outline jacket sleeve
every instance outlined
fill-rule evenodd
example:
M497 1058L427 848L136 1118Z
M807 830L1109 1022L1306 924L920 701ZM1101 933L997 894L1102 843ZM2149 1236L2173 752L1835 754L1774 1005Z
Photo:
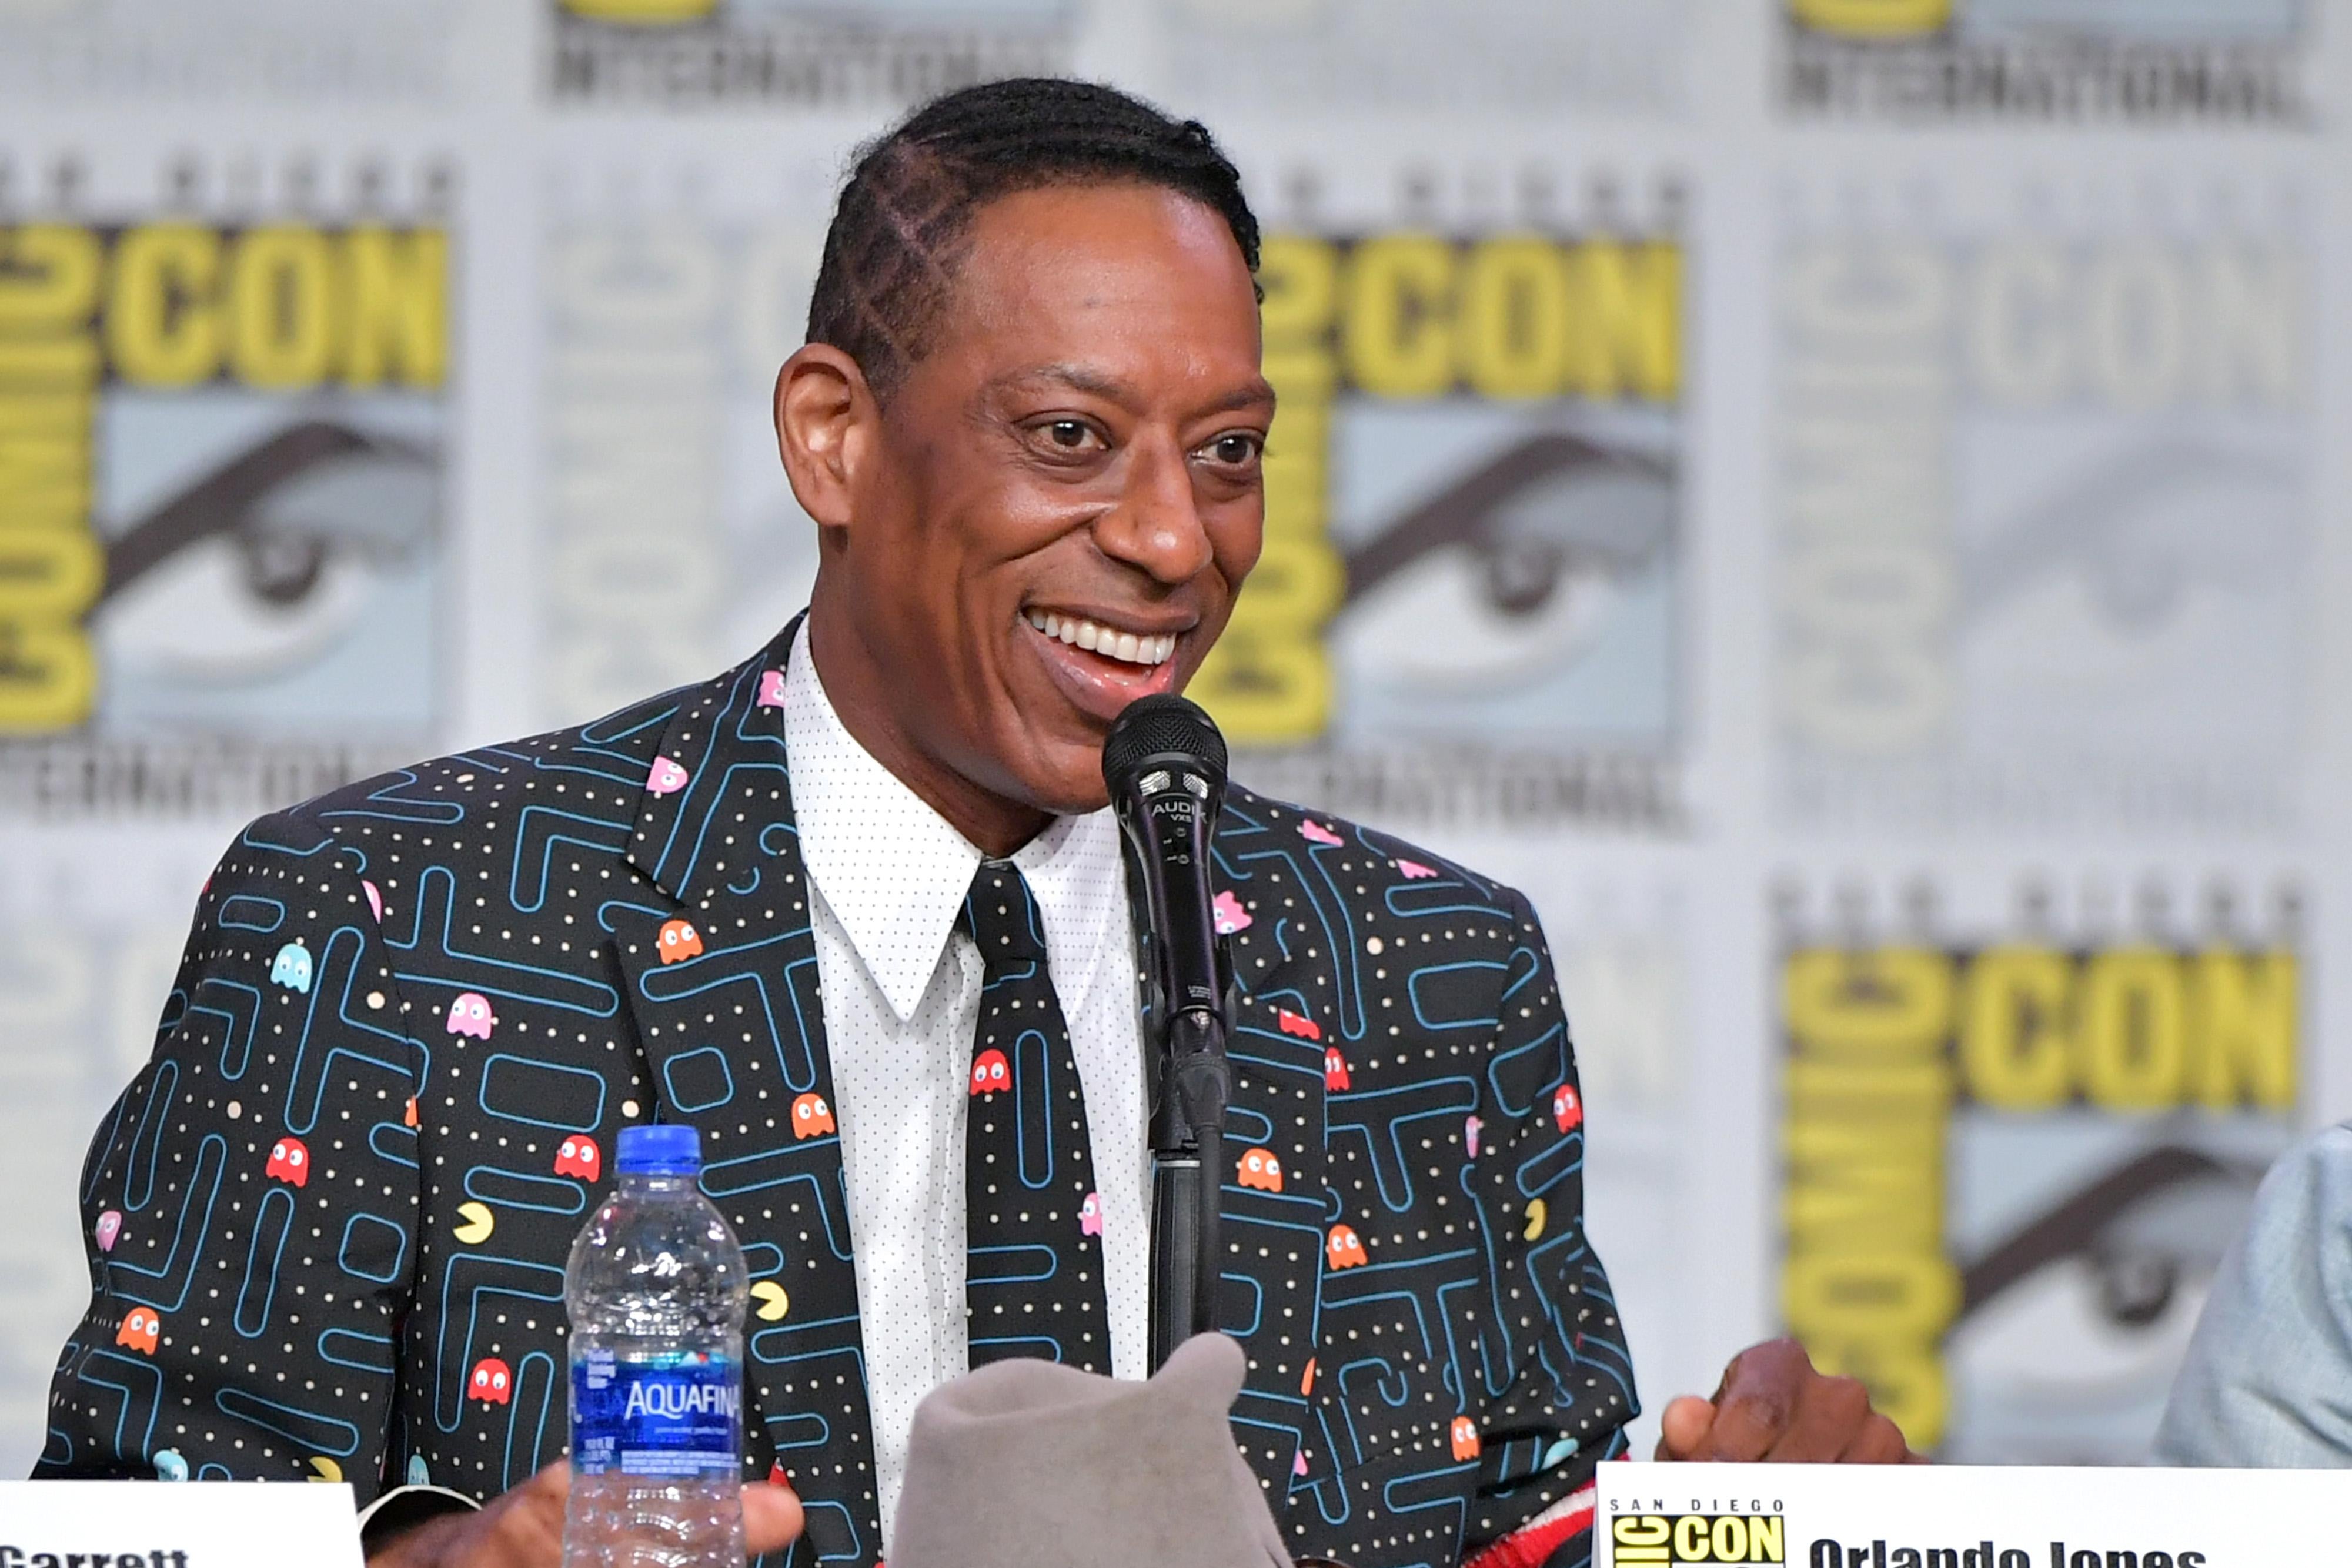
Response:
M381 1490L395 1386L396 1335L415 1266L419 1179L413 1104L425 1061L407 1027L360 854L296 816L257 821L231 847L205 888L152 1055L102 1123L82 1171L79 1199L93 1300L58 1361L39 1477L346 1479L364 1504Z
M1590 1497L1576 1496L1591 1485L1597 1463L1622 1452L1624 1427L1638 1412L1630 1363L1610 1282L1585 1234L1582 1208L1584 1114L1565 1014L1548 944L1525 896L1506 888L1500 894L1517 929L1502 977L1496 1035L1482 1093L1489 1150L1470 1167L1487 1249L1485 1333L1502 1348L1508 1381L1472 1405L1481 1440L1480 1487L1472 1500L1465 1538L1465 1561L1524 1531L1532 1563L1580 1563L1590 1551Z
M2260 1187L2246 1228L2226 1253L2200 1316L2155 1440L2154 1458L2161 1465L2249 1468L2332 1468L2352 1463L2352 1125L2326 1128L2291 1149L2275 1163Z

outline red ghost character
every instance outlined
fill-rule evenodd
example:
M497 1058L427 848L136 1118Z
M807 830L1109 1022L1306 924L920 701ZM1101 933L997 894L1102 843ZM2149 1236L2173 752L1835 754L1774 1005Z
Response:
M275 1143L265 1165L265 1175L286 1182L299 1188L307 1186L310 1167L309 1153L303 1142L294 1137L284 1137Z
M797 1140L837 1131L835 1118L827 1103L821 1095L812 1092L800 1094L795 1100L792 1111L793 1137Z
M570 1176L593 1183L601 1177L601 1150L595 1140L583 1134L574 1134L566 1138L557 1151L553 1166L554 1175Z
M1327 1236L1327 1260L1330 1269L1339 1270L1365 1264L1369 1261L1366 1249L1360 1237L1349 1224L1342 1223L1332 1226Z
M971 1094L977 1096L998 1092L1009 1087L1010 1071L1006 1057L1001 1050L991 1049L982 1052L974 1061L971 1078Z
M123 1318L114 1343L151 1356L156 1353L160 1333L160 1318L152 1308L135 1307Z
M1319 1041L1321 1038L1320 1027L1309 1018L1281 1009L1277 1009L1277 1026L1282 1033L1313 1041Z
M467 1397L488 1404L508 1405L511 1400L511 1375L508 1364L498 1357L481 1359L475 1366L468 1381Z
M1283 1190L1283 1172L1277 1157L1271 1150L1252 1147L1238 1159L1238 1185L1279 1193Z
M1335 1046L1327 1048L1324 1065L1325 1084L1328 1092L1344 1092L1350 1088L1350 1074L1349 1065L1342 1052Z
M1552 1113L1559 1130L1564 1134L1580 1127L1582 1118L1580 1099L1574 1085L1563 1083L1555 1093L1552 1103Z
M691 923L683 919L670 919L660 927L657 942L657 956L662 964L667 965L702 955L704 948L702 938Z

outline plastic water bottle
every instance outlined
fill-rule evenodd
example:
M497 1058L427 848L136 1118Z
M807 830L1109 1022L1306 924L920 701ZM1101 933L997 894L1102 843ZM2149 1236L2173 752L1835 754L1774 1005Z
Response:
M690 1125L655 1125L623 1128L615 1150L616 1187L579 1234L570 1255L566 1284L572 1371L572 1481L566 1515L563 1560L566 1568L740 1568L746 1558L741 1507L741 1363L748 1279L740 1246L725 1219L697 1188L700 1138Z

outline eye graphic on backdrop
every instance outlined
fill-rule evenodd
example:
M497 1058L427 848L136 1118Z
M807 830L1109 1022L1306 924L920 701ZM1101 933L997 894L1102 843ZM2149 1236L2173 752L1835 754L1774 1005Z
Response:
M428 551L437 527L437 454L425 445L325 421L308 421L278 429L200 475L148 511L118 526L108 546L106 583L95 614L114 668L178 682L225 685L268 679L313 663L368 614L380 591Z
M1669 547L1675 502L1671 473L1664 464L1562 432L1524 436L1465 472L1352 549L1346 558L1347 601L1333 632L1354 661L1420 689L1479 692L1554 674L1602 635L1624 583L1661 559Z

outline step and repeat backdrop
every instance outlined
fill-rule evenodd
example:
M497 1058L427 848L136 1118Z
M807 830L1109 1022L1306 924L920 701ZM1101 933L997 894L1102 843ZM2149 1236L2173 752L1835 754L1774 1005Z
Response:
M2137 1461L2217 1264L2267 1164L2297 1133L2350 1112L2352 645L2330 607L2352 602L2344 431L2352 413L2352 0L0 0L0 1473L22 1473L42 1444L47 1377L87 1289L75 1185L89 1134L149 1050L196 892L226 839L250 816L406 759L579 720L740 659L804 601L815 552L774 459L768 389L800 337L819 243L848 150L926 94L993 76L1047 71L1110 79L1210 122L1243 166L1265 227L1265 365L1278 390L1265 562L1199 685L1255 785L1390 828L1527 889L1557 950L1586 1082L1591 1236L1613 1275L1647 1402L1707 1389L1733 1349L1781 1331L1869 1383L1921 1448L1974 1461Z

